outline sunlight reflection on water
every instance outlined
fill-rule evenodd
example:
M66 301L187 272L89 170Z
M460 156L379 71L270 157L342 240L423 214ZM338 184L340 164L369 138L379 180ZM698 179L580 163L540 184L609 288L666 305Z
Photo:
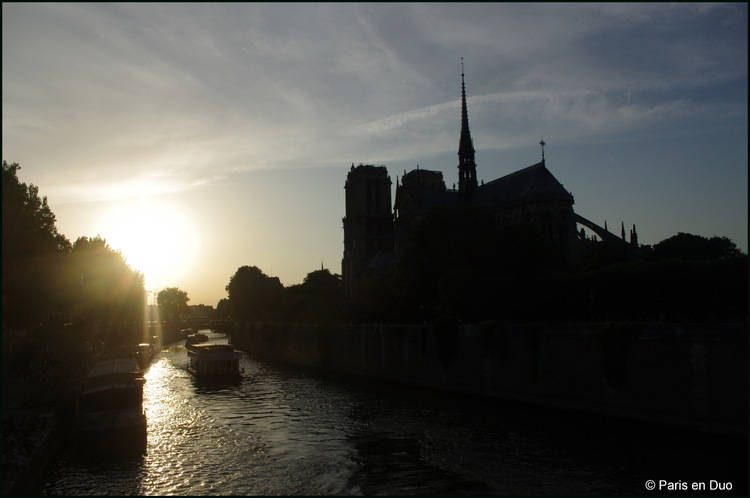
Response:
M65 454L50 474L41 493L48 495L161 495L470 494L564 494L641 493L644 480L654 477L656 467L667 465L685 471L689 462L707 463L703 454L721 455L721 451L652 442L656 435L598 427L575 417L560 417L539 411L527 412L482 399L469 399L358 380L350 380L269 366L243 356L245 378L235 384L201 385L186 372L187 356L183 346L175 344L159 353L145 376L144 403L149 422L146 454L130 460L101 461L72 451ZM217 334L211 334L212 341L226 341ZM716 461L716 470L727 463Z

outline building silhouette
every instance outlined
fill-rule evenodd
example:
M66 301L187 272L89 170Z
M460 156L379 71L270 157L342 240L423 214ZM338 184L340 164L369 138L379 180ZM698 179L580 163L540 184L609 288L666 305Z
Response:
M591 230L605 243L616 248L628 258L637 257L639 251L635 226L630 231L630 241L626 241L623 223L621 238L604 228L573 212L574 198L547 168L544 153L544 141L539 142L542 147L542 161L486 183L477 184L475 152L469 126L464 73L462 63L461 86L461 126L458 153L458 188L446 188L442 172L417 168L396 179L395 203L391 212L391 180L385 166L361 165L351 167L345 184L346 214L343 220L344 230L344 253L342 263L342 274L346 297L357 297L361 282L372 272L388 267L396 262L399 252L418 218L434 207L474 207L486 210L492 217L496 229L514 225L528 225L559 249L571 268L577 268L586 249L585 241L591 242L583 228L577 229L578 224Z
M394 229L391 205L391 187L392 183L385 166L360 165L355 168L353 164L345 182L346 216L343 220L344 234L344 254L342 262L342 277L347 297L353 297L352 289L360 288L359 284L368 269L372 270L375 265L386 266L395 262L394 245Z

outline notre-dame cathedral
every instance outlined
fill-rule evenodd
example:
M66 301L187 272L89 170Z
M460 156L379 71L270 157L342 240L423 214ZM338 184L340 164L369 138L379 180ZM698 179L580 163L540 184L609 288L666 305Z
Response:
M346 214L343 220L344 234L344 253L342 263L342 274L346 297L356 297L359 282L370 272L388 267L397 261L400 246L421 214L432 207L471 206L486 209L492 216L496 227L517 224L528 224L563 252L572 268L577 266L581 257L581 241L587 239L583 229L577 230L578 224L589 228L605 242L623 247L631 254L638 254L638 243L634 225L630 233L630 242L625 240L624 224L620 238L594 223L573 212L574 198L546 167L542 140L542 161L481 185L477 181L475 153L469 128L464 75L462 70L461 107L461 128L458 151L458 188L446 188L442 172L416 169L404 174L396 183L395 204L391 205L391 179L385 166L361 165L351 167L345 185Z

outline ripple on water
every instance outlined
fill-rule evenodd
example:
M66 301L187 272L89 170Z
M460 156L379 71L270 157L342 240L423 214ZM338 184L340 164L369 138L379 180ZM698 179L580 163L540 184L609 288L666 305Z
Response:
M187 356L180 345L161 351L145 376L144 404L148 417L147 453L134 461L99 461L71 451L61 458L44 484L43 495L281 495L466 494L629 494L642 492L639 486L667 460L678 467L695 458L718 471L737 455L724 456L722 447L701 449L714 458L710 462L696 449L671 450L647 441L659 436L611 433L571 417L563 419L497 404L367 382L339 380L266 366L245 355L242 361L247 377L234 385L202 386L186 373Z

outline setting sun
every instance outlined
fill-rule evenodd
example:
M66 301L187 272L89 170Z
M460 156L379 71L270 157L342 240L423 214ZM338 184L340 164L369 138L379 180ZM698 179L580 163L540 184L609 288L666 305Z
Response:
M189 273L195 261L198 250L199 239L195 228L188 217L175 206L159 201L141 199L117 204L105 210L101 215L98 225L103 227L102 235L113 249L119 250L133 269L143 273L147 290L157 290L165 287L178 285L177 281Z

